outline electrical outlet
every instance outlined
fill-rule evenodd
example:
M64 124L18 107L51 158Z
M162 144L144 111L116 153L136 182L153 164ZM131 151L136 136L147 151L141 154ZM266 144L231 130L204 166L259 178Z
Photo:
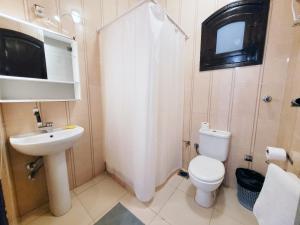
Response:
M249 162L253 162L253 156L252 155L248 155L246 154L244 158L245 161Z

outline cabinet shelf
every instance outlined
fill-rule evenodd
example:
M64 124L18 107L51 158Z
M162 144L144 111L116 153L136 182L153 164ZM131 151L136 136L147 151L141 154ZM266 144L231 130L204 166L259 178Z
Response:
M44 79L28 78L12 76L0 75L0 80L6 80L23 81L40 82L50 83L67 84L73 84L76 82L70 81L60 81Z
M14 77L12 78L5 76L0 76L0 103L15 102L31 102L54 101L63 101L78 100L81 98L77 96L77 92L76 90L80 88L80 83L74 82L53 81L37 79L29 78L18 78Z
M43 74L39 77L33 79L30 73L37 73L32 71L40 71L39 73L43 73L39 69L26 71L26 67L22 63L19 69L11 69L12 73L18 73L19 70L24 70L25 74L20 73L15 76L8 76L3 72L0 73L0 103L33 102L73 101L80 100L81 96L80 75L78 52L78 46L75 39L32 24L0 13L0 28L3 30L11 30L14 34L15 39L19 40L24 37L28 38L28 43L39 43L39 48L43 47L43 53L45 58L45 62L40 62L33 57L32 54L24 54L24 52L20 53L20 57L17 55L11 54L11 56L22 62L22 57L32 57L25 60L33 60L37 65L26 65L30 68L36 66L39 68L44 65L47 72L47 77ZM35 50L33 49L24 47L29 53ZM12 68L17 67L18 63L16 63L11 65Z

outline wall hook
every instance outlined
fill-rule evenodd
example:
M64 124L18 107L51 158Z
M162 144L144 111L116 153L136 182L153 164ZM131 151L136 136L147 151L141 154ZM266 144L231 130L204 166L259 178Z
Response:
M262 99L264 102L269 103L273 100L272 97L273 96L264 96Z

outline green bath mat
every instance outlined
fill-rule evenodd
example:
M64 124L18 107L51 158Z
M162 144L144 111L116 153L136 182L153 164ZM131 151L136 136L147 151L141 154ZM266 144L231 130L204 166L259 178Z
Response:
M118 203L115 207L110 210L107 214L98 221L95 225L145 225L139 219L123 206L122 204Z

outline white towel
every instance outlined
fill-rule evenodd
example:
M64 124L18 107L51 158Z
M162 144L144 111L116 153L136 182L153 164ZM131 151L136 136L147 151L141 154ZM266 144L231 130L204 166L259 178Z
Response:
M298 225L295 221L299 202L300 198L300 182L299 178L288 173L283 170L279 167L271 163L268 168L267 174L265 180L262 190L254 206L253 212L257 219L260 225Z

